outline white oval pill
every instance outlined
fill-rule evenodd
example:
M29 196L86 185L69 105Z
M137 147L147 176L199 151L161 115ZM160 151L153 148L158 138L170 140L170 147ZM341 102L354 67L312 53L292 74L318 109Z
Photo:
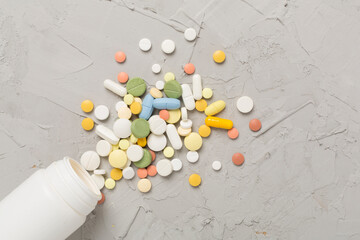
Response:
M181 107L181 116L182 120L187 120L188 118L187 109L185 107Z
M216 171L220 170L222 166L220 161L214 161L212 164L212 168Z
M140 40L139 43L139 47L141 50L146 52L150 50L151 48L151 41L149 39L145 38L144 38Z
M157 135L159 135L164 134L164 133L166 130L166 124L165 120L164 120L158 115L153 115L148 121L149 123L151 132Z
M127 92L126 88L120 85L109 79L105 79L107 80L104 80L104 87L107 89L120 96L123 97L127 94Z
M160 80L158 81L157 81L155 85L157 89L162 90L164 89L165 82Z
M120 138L126 138L130 136L131 134L131 121L127 119L123 118L116 120L113 126L113 130L115 135Z
M202 97L202 83L201 76L198 74L194 74L193 79L193 96L195 100L200 100Z
M156 135L152 133L148 136L147 141L147 146L152 150L156 152L161 151L166 147L167 141L167 140L164 134L160 135Z
M97 125L95 131L97 135L105 140L106 140L113 145L114 145L118 144L119 140L119 138L115 135L113 131L102 125Z
M94 174L99 175L105 175L106 174L106 170L104 169L96 169L95 171L94 169Z
M125 107L127 107L127 104L123 101L118 101L115 106L116 112L118 112L120 108Z
M132 161L133 162L137 162L141 160L144 154L144 151L142 147L138 145L133 145L129 147L126 152L128 159Z
M164 159L162 160L161 160L156 164L156 168L157 172L159 175L164 177L168 176L172 173L173 169L172 165L170 160Z
M182 98L185 106L187 110L191 111L191 110L195 109L195 101L193 96L192 93L190 86L187 84L183 84L181 85L182 89Z
M182 169L182 163L180 159L176 158L172 160L171 161L172 166L173 170L174 171L178 171Z
M195 40L195 39L197 35L196 30L192 28L187 28L189 29L186 29L184 33L184 37L187 41L191 41Z
M124 179L128 179L128 180L133 178L135 176L135 172L133 168L131 167L127 167L122 170L123 176Z
M171 40L167 39L163 41L161 45L161 48L164 53L169 54L173 53L175 49L175 42Z
M188 161L191 163L194 163L198 161L199 157L199 156L198 152L194 151L190 151L186 154L188 155L186 156Z
M98 174L92 174L91 176L97 186L100 190L104 187L105 183L105 180L103 176Z
M250 112L253 108L254 104L253 105L253 101L250 97L246 96L241 96L237 101L237 106L238 110L242 113L246 113Z
M107 107L104 105L100 105L96 107L94 111L95 117L100 120L104 120L108 118L109 116L109 111L108 107Z
M100 158L98 154L94 151L87 151L83 153L80 159L81 165L88 171L92 171L98 168L100 164Z
M168 124L166 129L166 133L170 142L172 146L175 150L178 150L182 148L182 142L180 137L178 133L177 132L175 125L171 124Z
M153 64L152 67L152 72L156 74L160 73L161 69L161 66L158 64Z
M112 150L112 145L108 142L105 140L101 140L97 143L96 148L96 152L100 155L98 156L104 157L108 156Z
M180 126L184 129L190 129L192 126L192 122L189 118L188 120L181 120L180 122Z

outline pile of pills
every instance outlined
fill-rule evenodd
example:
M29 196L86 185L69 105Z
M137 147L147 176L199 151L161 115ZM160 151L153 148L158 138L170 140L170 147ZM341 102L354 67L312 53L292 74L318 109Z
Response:
M222 100L207 102L214 95L211 88L203 88L203 82L200 74L194 74L196 70L192 63L188 63L183 66L184 73L192 76L192 85L179 83L173 73L169 72L164 74L164 80L157 81L155 86L147 86L146 82L140 77L129 78L127 73L121 71L117 77L118 83L107 78L103 83L105 88L121 98L114 106L118 117L110 128L100 124L95 127L96 134L101 138L96 145L95 151L90 150L82 154L80 161L83 167L88 171L92 172L92 177L99 188L114 189L117 181L123 178L129 180L137 175L139 179L137 186L139 191L145 193L151 190L152 185L150 179L158 174L162 177L166 177L179 170L184 166L180 158L173 158L176 152L186 147L187 151L186 158L191 163L196 163L200 157L198 151L203 146L203 138L209 137L213 128L226 129L229 139L236 139L239 135L238 129L234 128L231 120L217 117L215 116L226 108L226 102ZM94 116L101 121L108 119L110 112L109 108L103 104L95 107L92 101L84 100L81 104L81 109L86 113L94 112ZM236 107L243 114L249 113L254 107L253 100L247 96L242 96L237 101ZM198 127L194 126L188 112L195 110L202 112L206 115L204 124ZM173 54L176 48L174 40L166 39L161 44L161 49L166 54ZM148 38L144 38L139 41L139 48L144 52L151 51L152 43ZM213 53L213 60L219 64L223 63L226 57L224 51L218 50ZM197 188L201 183L201 177L197 174L191 174L188 179L190 185ZM190 42L196 40L196 31L190 27L184 34L184 38ZM81 124L86 131L94 129L94 121L90 118L84 118ZM261 128L261 121L253 118L249 123L250 130L258 132ZM232 158L232 162L236 165L242 165L245 159L242 153L235 153ZM99 169L101 158L106 158L112 169L109 174L105 169ZM114 59L119 63L123 63L126 59L126 54L122 52L117 52ZM214 161L211 166L216 172L222 169L221 161ZM161 66L156 63L150 68L154 74L160 74ZM165 158L155 161L156 155L160 151ZM105 200L104 194L101 202Z

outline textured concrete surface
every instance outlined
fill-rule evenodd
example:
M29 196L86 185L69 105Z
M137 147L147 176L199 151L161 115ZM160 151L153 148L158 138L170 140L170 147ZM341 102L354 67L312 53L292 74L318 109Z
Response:
M231 118L240 132L240 137L232 142L222 130L214 130L210 138L205 139L198 164L189 164L185 159L185 149L176 155L183 160L184 169L166 179L159 176L152 178L153 188L149 194L140 194L136 189L137 180L121 181L113 191L104 191L107 197L106 203L95 210L84 226L72 235L68 240L157 239L360 239L360 164L359 160L360 100L359 93L360 59L360 2L356 0L248 0L154 1L132 0L98 1L94 0L62 1L58 0L8 1L2 0L0 6L0 199L36 170L68 155L78 159L82 152L94 148L98 139L94 132L88 133L81 129L80 123L84 115L79 108L82 99L89 98L97 104L106 104L112 109L111 118L105 123L110 126L116 117L113 105L119 98L102 88L104 78L116 79L118 71L126 71L131 76L142 76L151 86L168 71L173 71L181 83L191 83L191 78L183 74L182 66L190 60L196 67L196 72L203 76L203 85L214 89L213 100L224 99L228 105L221 117ZM236 99L242 95L250 95L255 101L255 109L249 115L242 115L235 108ZM161 41L167 38L174 39L177 47L175 54L166 57L160 50ZM263 131L253 135L247 127L249 119L259 117L263 123ZM183 39L183 30L193 26L199 33L199 38L192 44ZM211 58L213 50L224 49L228 58L223 65L216 65ZM188 186L187 177L192 173L199 173L203 179L201 187L195 189ZM150 38L154 46L147 54L138 50L138 41L144 37ZM231 156L236 151L243 152L247 160L241 168L232 165ZM128 58L125 64L119 65L112 59L117 50L126 51ZM194 112L189 115L197 127L203 122L204 115ZM211 169L212 160L220 160L224 167L219 173ZM163 70L159 76L151 72L152 63L161 63ZM109 169L108 163L104 160L102 166Z

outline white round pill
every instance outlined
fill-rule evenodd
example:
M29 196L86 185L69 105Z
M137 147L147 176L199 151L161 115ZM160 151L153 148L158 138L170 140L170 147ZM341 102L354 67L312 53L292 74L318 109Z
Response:
M165 120L164 120L158 115L154 115L147 121L149 122L150 130L153 133L157 135L159 135L164 134L164 133L166 130L166 124Z
M150 50L151 48L151 41L149 39L145 38L144 38L140 40L139 43L139 48L143 51L145 52Z
M106 170L104 169L96 169L95 171L94 169L94 174L99 175L105 175L106 174Z
M109 116L109 111L108 107L107 107L104 105L100 105L96 107L94 111L95 117L99 120L104 120L108 118Z
M121 107L127 107L127 104L123 101L118 101L115 106L116 112L118 112Z
M173 169L172 165L170 160L164 159L162 160L160 160L156 165L156 169L159 175L164 177L168 176L172 173Z
M96 148L96 152L100 155L98 156L104 157L108 156L112 150L112 145L108 142L105 140L101 140L97 143Z
M167 143L167 139L164 134L160 135L156 135L152 133L148 136L147 141L147 146L152 150L156 152L161 151L165 148Z
M155 85L157 89L162 90L164 89L165 82L160 80L158 81L157 81Z
M152 67L152 72L156 74L160 73L161 69L161 66L158 64L153 64Z
M176 158L172 160L171 161L172 166L173 170L174 171L178 171L182 169L182 163L180 159Z
M197 35L196 30L192 28L187 28L189 29L186 29L184 33L184 37L187 41L191 41L195 40L195 39Z
M100 190L104 187L105 181L104 177L102 175L96 174L92 174L91 176L97 186Z
M185 120L183 121L188 120L188 118L187 109L185 107L181 107L181 116L182 120Z
M88 171L92 171L98 168L100 164L100 158L98 154L94 151L87 151L83 153L80 159L81 165Z
M135 176L135 172L133 168L131 167L127 167L122 170L124 180L125 179L131 179Z
M199 157L199 156L198 152L194 151L190 151L186 154L188 155L186 156L188 161L191 163L194 163L198 161Z
M181 120L180 122L180 126L184 129L190 129L192 126L192 121L189 119L185 120Z
M138 145L133 145L129 147L126 152L128 159L132 161L133 162L137 162L141 160L144 154L144 151L142 147Z
M250 97L246 96L241 96L237 101L237 106L238 110L242 113L246 113L250 112L253 108L254 104L253 105L253 101Z
M219 171L220 170L222 166L220 161L215 161L212 163L212 167L215 171Z
M130 136L131 134L131 121L127 119L123 118L121 119L116 120L113 126L113 131L116 136L120 138L126 138Z
M175 49L175 42L171 40L167 39L163 41L161 45L161 48L164 53L169 54L173 53Z

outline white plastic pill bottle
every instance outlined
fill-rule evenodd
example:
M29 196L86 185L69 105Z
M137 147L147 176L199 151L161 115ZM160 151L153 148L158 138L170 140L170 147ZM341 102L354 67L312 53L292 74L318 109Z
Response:
M9 240L64 240L84 223L88 214L96 207L97 201L101 199L101 194L95 183L87 172L79 163L72 159L65 157L63 160L55 161L48 168L38 170L7 196L0 203L0 239Z

